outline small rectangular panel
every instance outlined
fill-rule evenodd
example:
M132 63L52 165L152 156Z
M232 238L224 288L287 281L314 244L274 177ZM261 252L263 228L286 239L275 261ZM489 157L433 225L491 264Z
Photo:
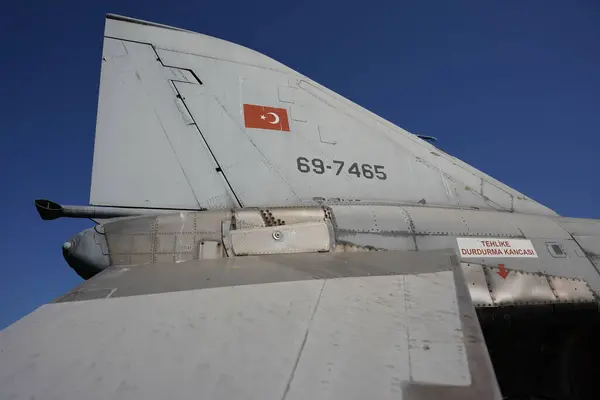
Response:
M112 234L124 235L127 234L141 234L154 231L156 216L149 216L143 217L117 219L113 222L109 222L102 224L109 239Z
M122 255L131 254L133 251L133 235L126 235L110 233L111 234L107 234L107 243L112 260L113 265L115 262L114 258L118 255Z
M153 235L132 235L132 253L152 253L153 239Z
M194 251L197 240L196 236L192 234L176 234L175 237L175 244L174 251L177 253L193 253Z
M230 232L231 240L233 251L236 255L273 254L329 251L331 244L329 226L323 222L317 222L315 223L306 223L291 225L235 230Z
M556 298L553 293L544 275L525 273L518 271L508 271L508 274L503 279L498 273L500 269L487 267L487 279L490 286L492 297L496 305L530 304L541 303L549 303L556 302Z
M457 242L460 252L461 258L487 258L491 257L514 258L539 258L530 240L522 239L492 238L457 238Z
M592 302L595 300L594 295L587 284L584 280L558 277L547 277L556 295L560 301L569 302Z
M262 227L266 226L265 222L262 217L258 209L237 209L234 214L235 221L237 229L251 228L256 227Z
M385 399L402 398L403 389L408 381L441 385L469 385L470 374L466 358L460 317L452 271L404 276L366 277L329 280L325 282L306 341L286 399L290 400L311 399Z
M331 207L335 220L336 230L349 230L357 232L380 232L380 229L376 226L373 213L369 207L346 205L333 205Z
M216 259L222 257L222 247L220 242L212 241L201 241L198 245L198 259Z
M371 205L367 207L363 206L341 205L331 206L337 228L345 230L350 230L358 232L387 232L396 233L399 235L409 235L411 230L407 215L401 207L395 207Z
M498 205L504 209L511 211L513 210L513 202L512 195L503 190L487 181L482 179L482 194L492 202Z
M494 306L487 283L486 276L482 266L474 264L461 263L461 265L466 284L469 290L472 302L475 307L482 306Z
M322 144L323 143L329 144L333 145L337 145L337 138L333 130L324 126L319 125L318 128L319 138Z
M163 235L157 235L155 241L155 253L167 253L171 254L175 252L177 237L175 234L167 234Z
M426 234L443 235L448 234L457 236L465 234L469 231L462 219L461 210L456 210L436 208L416 207L405 207L406 212L411 216L417 234Z
M452 271L443 271L431 274L408 275L405 279L405 301L408 325L407 334L408 338L412 380L419 382L453 385L469 385L471 380L466 353L455 285Z
M288 395L284 397L289 400L322 399L389 399L400 396L402 383L410 379L409 343L406 333L409 327L406 318L404 276L381 276L334 279L323 282L323 288L299 362Z
M195 231L195 221L196 213L181 212L179 213L171 213L163 215L158 215L156 218L156 231L158 234L171 233L191 233Z
M123 254L146 253L151 253L152 249L153 235L122 235L114 234L109 236L110 240L108 245L111 254Z
M195 213L195 234L202 234L203 237L207 238L211 237L217 239L221 238L221 225L223 220L230 220L233 213L229 210L210 211L206 210L201 212Z
M305 110L302 106L295 105L291 107L291 119L298 122L307 122L307 114Z
M278 97L280 102L290 103L294 103L294 91L295 89L291 87L283 86L279 86L278 89Z
M517 237L523 235L521 231L507 218L505 213L484 211L462 210L461 214L468 228L469 234L471 236L512 236Z

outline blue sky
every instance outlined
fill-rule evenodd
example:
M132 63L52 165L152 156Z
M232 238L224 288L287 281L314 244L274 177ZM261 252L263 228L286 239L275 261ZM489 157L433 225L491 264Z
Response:
M65 240L93 223L83 220L40 221L31 201L36 198L47 198L68 204L88 204L104 19L104 14L110 12L180 27L233 41L267 54L410 131L439 137L441 148L566 216L600 218L599 197L600 95L600 4L596 1L352 1L220 1L119 1L36 1L8 2L0 16L2 71L0 154L0 209L4 211L0 242L3 260L0 273L0 329L81 282L63 260L60 247Z

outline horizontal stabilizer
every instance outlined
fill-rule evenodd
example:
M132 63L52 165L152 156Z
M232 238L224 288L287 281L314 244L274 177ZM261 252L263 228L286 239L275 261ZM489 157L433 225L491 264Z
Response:
M438 399L500 399L500 393L481 330L456 258L445 252L381 252L375 253L278 255L266 257L246 257L110 268L54 303L47 304L0 333L0 397L73 399L92 398L166 399L177 393L177 399L394 399L415 400ZM373 270L387 273L372 274Z

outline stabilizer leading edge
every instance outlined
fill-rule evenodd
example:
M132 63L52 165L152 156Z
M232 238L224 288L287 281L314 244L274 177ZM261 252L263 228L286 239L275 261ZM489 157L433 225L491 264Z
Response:
M203 35L145 22L108 15L106 26L90 204L94 205L186 209L354 203L416 204L546 214L554 214L551 210L409 133L270 58L241 46ZM256 116L243 110L259 110Z

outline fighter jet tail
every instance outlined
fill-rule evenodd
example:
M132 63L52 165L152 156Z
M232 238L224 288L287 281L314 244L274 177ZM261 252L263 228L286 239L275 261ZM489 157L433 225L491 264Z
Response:
M348 203L409 204L543 214L554 214L551 210L461 161L446 154L426 141L398 127L267 56L235 44L203 35L143 21L109 15L106 21L90 203L99 206L183 209L211 209L237 207L283 206Z

